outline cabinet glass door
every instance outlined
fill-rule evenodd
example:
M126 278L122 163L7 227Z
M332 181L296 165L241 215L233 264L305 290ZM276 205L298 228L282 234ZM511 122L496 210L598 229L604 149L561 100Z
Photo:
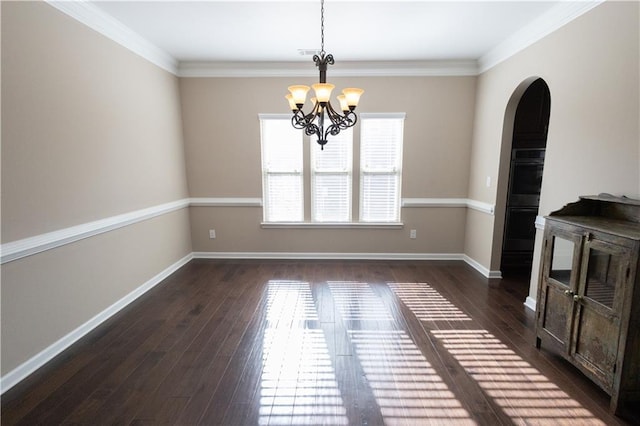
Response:
M569 348L569 337L571 329L571 320L573 316L573 299L577 286L577 274L579 270L579 260L578 255L581 243L581 235L568 232L551 226L545 237L545 258L542 285L539 302L541 305L538 318L538 346L543 342L553 345L556 349L568 354Z
M589 256L584 293L584 297L588 298L600 304L609 309L613 309L616 291L622 277L618 276L622 273L620 266L621 259L619 255L600 249L592 248L589 252Z
M594 239L586 242L583 260L579 291L575 298L577 306L571 354L581 366L599 380L605 388L611 387L617 358L621 304L622 300L621 294L629 265L628 251L624 247L602 240Z
M563 238L560 236L554 236L553 238L551 258L551 267L549 273L549 277L555 280L558 284L570 287L572 282L571 278L575 245L574 241Z

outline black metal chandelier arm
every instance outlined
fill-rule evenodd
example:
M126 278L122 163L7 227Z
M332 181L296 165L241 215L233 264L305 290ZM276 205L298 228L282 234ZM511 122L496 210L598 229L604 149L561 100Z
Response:
M326 108L327 114L332 123L337 123L342 121L343 117L343 115L334 109L330 102L328 102Z
M316 135L320 138L322 133L322 131L316 124L312 124L304 128L304 131L307 136L311 136Z
M328 102L326 110L331 122L341 130L346 129L356 124L357 118L356 114L352 111L349 111L341 113L337 112ZM332 135L336 135L338 133L332 133Z
M293 116L291 121L294 128L299 129L303 129L311 124L315 120L319 113L320 107L317 103L309 114L305 114L301 109L295 110L293 112Z
M324 133L324 137L325 141L327 139L329 135L335 136L339 134L342 129L341 129L339 125L335 124L333 124L329 126Z
M303 129L310 124L313 120L309 120L307 115L305 115L303 111L299 110L295 110L293 115L291 119L292 126L297 129Z
M350 127L354 126L357 122L358 117L357 116L354 111L347 111L343 116L346 122L349 122L348 127Z

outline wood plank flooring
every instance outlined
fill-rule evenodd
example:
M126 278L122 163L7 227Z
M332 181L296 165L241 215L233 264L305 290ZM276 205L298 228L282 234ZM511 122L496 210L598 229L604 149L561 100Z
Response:
M640 417L617 418L608 413L609 397L562 359L534 345L533 314L523 306L529 284L519 280L487 280L462 262L404 261L312 261L194 260L4 395L1 404L2 425L350 425L426 425L430 424L491 425L530 424L614 425L639 424Z

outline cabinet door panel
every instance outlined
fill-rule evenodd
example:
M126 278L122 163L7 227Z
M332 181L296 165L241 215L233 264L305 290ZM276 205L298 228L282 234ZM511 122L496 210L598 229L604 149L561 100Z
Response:
M620 314L624 285L629 264L628 250L624 247L606 240L589 237L585 241L578 295L576 297L577 308L571 354L580 365L594 376L606 390L610 390L613 384L620 333Z
M613 373L617 356L619 332L619 325L615 319L603 315L589 306L581 305L576 312L576 331L573 344L573 357L580 365L594 376L606 390L609 390L613 382Z
M544 307L542 312L541 325L543 330L564 346L567 342L568 328L572 311L573 300L565 294L566 290L554 285L548 285L545 294Z

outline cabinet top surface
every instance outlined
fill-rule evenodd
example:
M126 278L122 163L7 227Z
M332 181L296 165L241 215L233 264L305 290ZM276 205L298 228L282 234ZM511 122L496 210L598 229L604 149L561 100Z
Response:
M581 196L577 202L569 203L561 209L550 214L547 219L555 220L596 231L615 235L636 241L640 240L640 201L624 197L618 197L607 194L600 194L596 196Z
M585 228L586 229L615 235L633 240L640 241L640 224L628 221L596 216L550 216L545 220L555 221Z
M634 206L640 206L640 200L629 198L624 196L620 197L609 194L603 193L596 195L590 195L580 196L579 198L583 200L590 200L598 202L609 202L613 203L629 205Z

